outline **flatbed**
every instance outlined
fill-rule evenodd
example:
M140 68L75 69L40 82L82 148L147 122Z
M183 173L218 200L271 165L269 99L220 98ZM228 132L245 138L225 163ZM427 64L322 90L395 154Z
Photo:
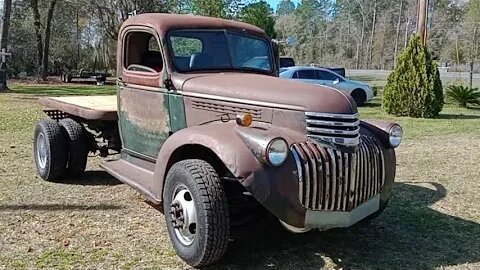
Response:
M52 115L62 113L82 118L88 120L100 120L109 121L118 120L117 109L117 99L116 95L111 95L107 96L83 96L61 97L50 97L40 98L39 102L47 108L45 112Z

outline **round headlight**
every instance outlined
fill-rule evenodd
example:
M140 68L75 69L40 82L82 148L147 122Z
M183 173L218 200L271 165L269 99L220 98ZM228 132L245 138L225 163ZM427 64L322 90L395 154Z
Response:
M274 138L268 145L266 151L266 156L267 160L270 164L274 166L278 166L282 165L285 161L287 157L288 153L288 145L286 141L284 139L280 138Z
M403 136L403 130L399 125L395 125L390 129L389 134L389 142L391 146L391 147L395 147L399 146L402 140Z

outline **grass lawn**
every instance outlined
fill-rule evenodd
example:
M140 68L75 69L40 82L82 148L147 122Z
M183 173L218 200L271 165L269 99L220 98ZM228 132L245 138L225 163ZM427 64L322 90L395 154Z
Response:
M480 269L480 109L467 110L448 104L438 119L397 118L381 113L380 98L376 99L367 106L360 109L361 118L394 120L404 126L405 140L397 152L398 171L394 194L386 211L374 221L357 225L351 228L296 235L284 231L272 217L267 217L259 222L234 230L228 251L224 259L212 269L470 269ZM49 183L42 180L36 175L32 152L33 131L38 120L44 117L40 106L34 101L37 95L93 94L114 94L113 86L47 85L38 86L19 84L11 84L12 92L0 94L0 269L30 269L35 268L68 269L182 269L186 267L176 255L170 244L162 216L159 212L145 203L143 198L132 189L119 183L98 168L99 157L89 160L88 171L84 179L62 184Z

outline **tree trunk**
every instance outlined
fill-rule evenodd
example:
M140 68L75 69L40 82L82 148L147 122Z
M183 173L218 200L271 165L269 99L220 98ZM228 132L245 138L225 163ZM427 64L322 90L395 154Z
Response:
M408 28L410 23L410 19L407 18L406 23L405 29L404 44L404 50L407 47L408 43Z
M357 54L356 65L356 69L358 69L360 64L360 59L362 58L363 61L363 50L362 50L364 46L365 34L365 20L363 17L362 21L362 25L360 43L358 48L357 46Z
M3 5L4 11L3 17L2 32L0 44L0 52L2 48L3 49L7 50L9 34L10 18L11 12L12 0L4 0L4 7ZM8 91L9 89L7 85L7 76L5 68L4 69L5 64L0 63L0 92Z
M49 60L50 38L51 34L51 24L56 3L57 0L52 0L49 5L47 14L45 31L44 42L43 52L42 65L42 80L46 81L48 76L49 70L48 68Z
M377 5L377 1L375 1L373 13L372 25L372 29L369 43L368 50L367 49L368 55L368 59L367 64L368 68L371 68L371 64L373 56L373 42L375 34L376 27L376 23Z
M31 0L30 2L33 14L34 20L34 27L36 39L37 55L37 77L38 77L42 74L41 70L42 66L43 50L43 44L41 30L41 20L39 11L38 6L38 0Z
M6 51L7 49L9 34L10 20L11 14L12 0L4 0L4 12L3 17L2 34L2 38L0 44L0 51L3 47Z
M396 33L394 45L394 69L396 66L398 50L398 43L400 30L402 14L403 6L403 0L400 1L400 6L398 19L397 24Z

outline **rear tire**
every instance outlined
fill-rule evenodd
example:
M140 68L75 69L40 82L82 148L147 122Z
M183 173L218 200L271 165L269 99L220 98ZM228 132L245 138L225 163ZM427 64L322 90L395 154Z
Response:
M355 101L357 105L359 107L364 105L366 101L367 96L366 95L365 91L361 89L354 89L356 90L352 91L351 96Z
M68 146L66 136L58 122L51 119L45 119L38 123L34 133L34 153L37 170L41 178L47 181L54 181L61 177L65 174L68 156L67 148Z
M82 125L74 120L70 118L61 119L59 123L68 135L68 154L67 175L74 177L82 175L85 171L86 167L89 149L88 140L88 133Z
M211 165L202 160L191 159L178 162L172 166L167 175L164 188L163 197L165 218L168 231L171 241L178 255L189 265L195 267L202 267L215 263L223 256L227 248L230 228L229 223L229 215L226 194L218 174Z

